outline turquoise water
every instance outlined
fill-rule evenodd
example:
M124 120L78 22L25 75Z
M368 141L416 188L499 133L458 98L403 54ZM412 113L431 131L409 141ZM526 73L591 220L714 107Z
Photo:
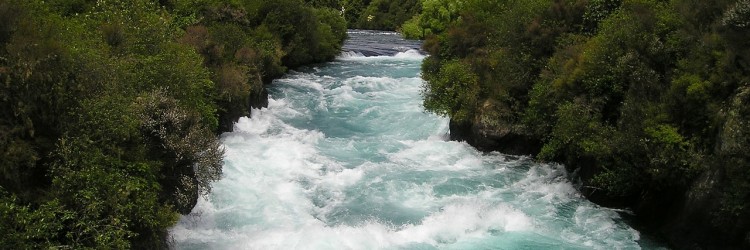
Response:
M269 108L252 111L252 118L242 118L235 124L235 132L223 134L222 139L226 152L223 178L214 184L213 193L199 201L192 214L183 217L171 231L175 248L180 249L640 249L654 246L621 219L617 211L600 207L585 200L575 189L562 166L536 163L524 157L478 152L466 143L447 141L448 119L423 112L420 91L423 83L419 76L422 54L409 49L413 42L398 43L396 34L382 33L352 32L353 40L391 39L381 44L392 44L395 55L368 57L355 51L346 53L333 62L291 73L273 84Z

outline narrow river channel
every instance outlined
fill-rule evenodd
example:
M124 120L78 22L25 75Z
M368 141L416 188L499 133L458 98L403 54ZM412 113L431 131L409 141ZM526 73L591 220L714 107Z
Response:
M270 105L267 109L253 110L251 118L242 118L236 123L234 132L223 134L222 140L226 153L223 179L214 184L213 193L201 200L191 214L183 217L171 231L176 249L653 249L657 246L628 225L617 211L597 206L581 196L569 179L563 166L536 163L524 157L479 152L465 143L447 140L448 120L422 111L420 67L423 57L418 51L419 43L400 39L398 34L366 31L350 31L344 54L333 62L292 72L272 85Z

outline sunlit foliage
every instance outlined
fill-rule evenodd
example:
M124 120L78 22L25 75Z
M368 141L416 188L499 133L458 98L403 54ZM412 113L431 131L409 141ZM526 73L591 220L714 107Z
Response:
M469 0L465 1L432 1L462 3L460 10L436 12L459 14L427 17L431 7L424 0L422 14L406 24L404 32L416 38L434 33L426 27L445 27L434 36L429 36L423 47L430 53L423 66L425 107L435 113L450 116L455 122L486 123L486 113L496 113L505 120L492 124L506 124L519 134L544 142L538 160L563 162L572 168L583 167L583 191L602 193L625 206L649 199L669 204L687 191L700 176L710 173L723 173L717 198L724 204L715 211L715 222L748 215L750 208L750 167L746 150L750 145L748 139L747 91L750 80L749 1L698 1L614 0L564 1L560 0L500 1ZM452 77L452 72L475 76L476 80ZM477 83L479 88L466 87L468 82ZM441 25L426 25L433 20ZM734 240L740 236L725 236Z
M149 0L110 1L56 0L0 0L0 167L0 246L11 249L80 248L108 249L115 248L153 249L166 247L166 229L175 223L179 213L189 213L199 196L210 192L211 182L220 178L224 154L215 133L230 130L235 119L248 113L252 102L262 102L265 83L284 73L287 68L331 59L337 54L346 35L344 19L335 10L314 8L296 0L277 1Z

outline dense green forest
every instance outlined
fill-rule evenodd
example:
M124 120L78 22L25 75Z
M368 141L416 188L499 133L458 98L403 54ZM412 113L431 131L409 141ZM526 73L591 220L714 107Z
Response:
M348 28L399 30L407 37L425 39L424 49L431 55L423 63L425 107L432 112L451 117L451 135L484 149L535 155L538 160L564 163L581 182L581 190L589 199L607 206L628 207L678 247L750 247L750 0L345 0L127 0L0 0L0 233L1 248L165 248L167 228L193 207L199 195L209 193L211 181L220 178L223 152L215 134L231 130L234 120L267 101L264 85L291 68L332 59L339 53Z
M346 35L346 23L337 9L317 8L301 0L227 0L139 0L117 1L97 0L0 0L0 190L0 249L82 248L162 248L166 246L166 229L175 223L180 213L189 213L199 195L210 191L210 182L221 177L223 151L215 133L230 130L235 119L248 114L250 105L263 105L264 83L284 73L288 68L331 59L338 54Z
M679 248L698 246L716 248L750 246L750 83L750 0L521 0L424 0L422 13L403 25L404 34L411 37L427 37L424 47L430 54L423 65L425 107L430 111L451 117L451 131L481 148L536 155L537 160L564 163L582 183L581 189L587 197L600 204L632 208L641 219L661 231Z
M338 10L344 16L349 28L356 29L383 30L393 31L399 30L402 24L420 13L422 0L305 0L314 7L324 7Z

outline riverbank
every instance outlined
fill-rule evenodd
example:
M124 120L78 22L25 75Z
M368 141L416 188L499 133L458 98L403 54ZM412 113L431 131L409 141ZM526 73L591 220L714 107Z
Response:
M450 117L452 137L468 141L480 149L533 155L538 161L563 163L581 182L581 191L589 199L604 206L625 207L633 210L641 222L657 230L676 248L741 249L750 247L750 191L746 188L750 182L749 162L748 87L750 48L746 22L748 1L669 2L637 1L549 2L545 1L507 2L462 1L455 16L445 19L422 15L422 23L443 22L444 31L428 38L424 46L431 56L425 60L422 72L426 81L424 105L429 111ZM699 25L692 20L703 20Z
M78 248L111 249L155 249L168 247L167 229L192 210L198 198L211 192L212 182L222 177L224 151L216 134L230 129L239 117L249 115L250 106L266 103L264 84L284 74L288 69L332 59L338 55L346 33L346 23L336 10L311 7L301 0L263 1L252 0L236 1L80 1L0 0L0 176L0 247L15 249Z

